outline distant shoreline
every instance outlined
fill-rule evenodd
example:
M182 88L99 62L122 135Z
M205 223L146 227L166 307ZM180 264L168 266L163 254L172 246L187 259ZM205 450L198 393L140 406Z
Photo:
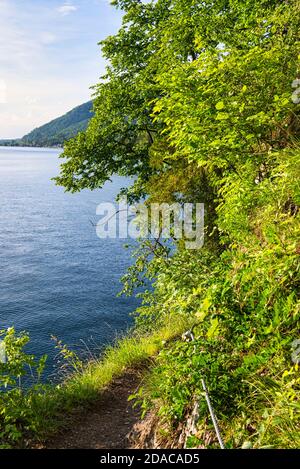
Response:
M16 140L0 140L0 147L9 147L22 148L26 147L31 148L46 148L57 149L61 149L63 148L63 144L59 145L46 145L44 146L40 144L32 144Z
M46 146L37 146L19 145L15 146L9 145L11 146L6 145L2 145L0 142L0 150L4 151L5 150L9 151L9 149L20 150L26 150L29 152L30 150L35 151L42 150L55 151L63 150L63 147L53 147L45 145Z

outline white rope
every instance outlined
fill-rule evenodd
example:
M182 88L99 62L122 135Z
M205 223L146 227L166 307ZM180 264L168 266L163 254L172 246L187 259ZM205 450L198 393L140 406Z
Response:
M207 388L206 387L204 379L201 379L202 387L205 393L205 396L206 400L209 410L210 414L213 424L219 443L221 449L225 449L224 443L221 435L220 432L215 414L212 406L210 400Z
M225 446L221 435L216 416L215 415L210 399L206 385L204 379L201 379L201 382L203 390L205 394L205 398L207 403L211 418L217 437L219 444L221 449L225 449ZM184 333L182 337L183 340L189 342L193 342L195 339L193 332L193 327L192 329ZM196 346L194 346L194 351L196 350Z

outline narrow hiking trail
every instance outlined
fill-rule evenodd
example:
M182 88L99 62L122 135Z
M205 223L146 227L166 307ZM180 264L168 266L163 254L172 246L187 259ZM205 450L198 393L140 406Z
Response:
M142 375L141 371L132 370L126 372L120 377L115 379L111 385L102 393L91 409L84 410L80 411L70 419L70 424L53 438L39 448L44 449L125 449L130 447L129 441L127 437L134 425L139 419L139 410L133 408L133 403L128 401L128 397L136 392L140 384Z

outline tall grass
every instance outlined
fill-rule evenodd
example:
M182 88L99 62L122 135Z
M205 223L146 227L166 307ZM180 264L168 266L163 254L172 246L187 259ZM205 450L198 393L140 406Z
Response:
M95 359L78 368L61 384L44 386L37 392L28 394L27 404L30 408L30 428L34 430L34 437L40 439L47 437L60 427L64 426L66 422L66 413L70 413L79 406L88 406L101 396L101 392L110 385L114 378L118 377L127 369L133 368L145 363L157 354L164 344L180 335L184 330L190 326L190 319L185 317L168 320L160 329L144 335L135 332L118 340L114 345L108 347L99 359Z

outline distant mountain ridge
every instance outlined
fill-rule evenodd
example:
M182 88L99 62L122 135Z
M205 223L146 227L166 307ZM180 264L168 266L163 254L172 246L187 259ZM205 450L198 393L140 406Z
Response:
M57 147L62 146L65 141L77 135L78 132L86 130L89 122L93 115L92 109L93 105L92 100L76 107L62 116L53 120L46 124L35 129L26 135L19 139L9 140L0 140L0 145L13 146L53 147Z

